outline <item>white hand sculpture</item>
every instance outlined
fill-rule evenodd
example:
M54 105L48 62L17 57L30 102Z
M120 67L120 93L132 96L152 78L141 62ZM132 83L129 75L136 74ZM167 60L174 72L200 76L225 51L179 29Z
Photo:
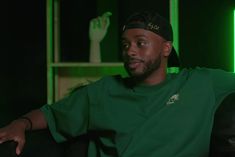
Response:
M101 62L100 42L102 41L107 33L108 28L110 24L110 20L109 17L113 14L110 12L105 12L103 15L98 17L91 20L89 26L89 30L90 48L90 54L89 61L94 63L98 63Z
M112 14L111 12L105 12L102 16L98 16L98 17L91 20L89 26L89 37L91 41L94 41L101 42L107 33L108 28L110 24L110 21L109 16L113 15Z

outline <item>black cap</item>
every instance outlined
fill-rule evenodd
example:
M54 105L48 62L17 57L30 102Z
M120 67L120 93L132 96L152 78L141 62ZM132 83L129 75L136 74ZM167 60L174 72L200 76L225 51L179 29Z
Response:
M123 32L128 29L136 28L140 28L151 31L155 33L165 39L165 40L173 42L173 32L172 27L168 20L167 20L156 12L146 11L142 11L144 12L137 12L131 15L126 21L124 25L122 30ZM168 67L178 67L180 63L179 62L178 56L174 48L175 47L173 47L170 55L168 61Z

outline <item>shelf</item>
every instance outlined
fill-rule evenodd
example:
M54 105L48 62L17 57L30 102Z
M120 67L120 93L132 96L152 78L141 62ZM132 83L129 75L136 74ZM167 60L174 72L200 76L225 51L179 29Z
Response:
M123 63L119 62L114 63L112 62L100 63L96 63L82 62L78 63L80 62L63 62L59 63L51 63L50 66L53 67L123 67Z
M69 76L82 77L86 76L88 77L95 76L93 77L101 76L117 74L126 75L126 72L124 68L123 63L118 62L116 63L95 63L75 62L71 63L66 62L62 63L54 63L50 64L50 67L52 67L56 73L56 74L60 76L61 75L65 76L65 75Z
M127 74L123 65L124 64L120 62L112 63L102 63L74 62L62 62L58 63L52 63L48 66L52 69L53 73L53 80L51 84L52 93L53 93L51 98L50 99L51 102L57 101L66 95L75 87L82 84L88 84L97 80L102 77L109 75L118 75L127 76Z

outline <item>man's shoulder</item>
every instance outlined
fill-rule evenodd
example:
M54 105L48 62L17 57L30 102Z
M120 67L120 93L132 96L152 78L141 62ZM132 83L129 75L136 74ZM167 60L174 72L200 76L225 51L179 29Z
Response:
M235 73L227 71L223 69L215 68L200 67L197 67L193 68L183 68L179 73L179 75L183 76L187 76L188 78L205 79L214 80L224 78L235 78Z
M227 73L229 72L222 69L216 68L199 67L197 67L199 66L192 68L184 68L179 72L182 73L197 73L203 75L207 75L213 73Z

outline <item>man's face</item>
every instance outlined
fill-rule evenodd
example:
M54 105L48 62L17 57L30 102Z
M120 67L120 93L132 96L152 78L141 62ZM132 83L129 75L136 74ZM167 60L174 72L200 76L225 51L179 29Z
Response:
M161 63L163 56L162 51L163 53L163 46L166 41L163 38L156 34L150 31L142 29L136 28L134 29L129 29L124 32L122 36L122 46L124 65L126 69L130 76L139 77L147 77L158 70L161 65Z

